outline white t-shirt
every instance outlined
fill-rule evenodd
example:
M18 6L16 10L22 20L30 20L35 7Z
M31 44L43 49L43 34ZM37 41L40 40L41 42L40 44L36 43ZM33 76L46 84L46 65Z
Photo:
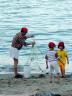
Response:
M48 49L46 56L47 54L48 60L49 62L53 61L57 61L57 60L56 56L55 58L56 50L51 50L53 51L49 50Z

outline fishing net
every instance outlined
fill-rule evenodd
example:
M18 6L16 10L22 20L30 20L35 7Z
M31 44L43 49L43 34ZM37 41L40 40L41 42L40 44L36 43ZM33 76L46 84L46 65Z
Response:
M31 71L38 72L45 73L46 68L45 61L44 57L45 59L45 57L41 50L39 49L36 43L35 44L31 49L28 59L26 64L29 65L30 65ZM34 41L35 43L35 40Z

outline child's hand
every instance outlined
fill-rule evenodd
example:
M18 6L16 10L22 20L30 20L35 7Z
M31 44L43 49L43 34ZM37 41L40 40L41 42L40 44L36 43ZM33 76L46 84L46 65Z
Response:
M56 52L55 57L58 58L58 54Z
M45 59L48 60L48 56L46 54Z
M48 69L48 65L47 64L46 69Z
M69 61L67 61L67 64L69 64Z

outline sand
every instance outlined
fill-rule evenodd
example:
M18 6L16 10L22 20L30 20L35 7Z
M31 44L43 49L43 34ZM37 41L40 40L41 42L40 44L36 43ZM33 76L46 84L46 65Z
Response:
M24 79L16 79L12 78L10 81L10 83L8 79L4 79L0 80L0 96L29 96L36 93L46 92L50 92L58 94L61 94L61 96L72 96L72 75L68 76L65 78L60 78L59 84L56 79L55 77L52 84L51 82L50 84L49 79L49 75L47 74L46 73L45 77L40 78L36 77L34 77L27 79L22 78Z

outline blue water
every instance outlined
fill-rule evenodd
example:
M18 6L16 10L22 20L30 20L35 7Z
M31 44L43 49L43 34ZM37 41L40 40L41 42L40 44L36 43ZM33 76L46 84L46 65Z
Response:
M20 32L21 27L25 26L28 27L29 31L29 34L33 34L35 35L35 39L37 44L37 46L41 51L43 54L44 55L46 53L47 49L47 45L49 41L55 41L56 43L56 44L60 41L64 41L65 43L66 49L68 52L70 63L72 60L72 0L0 0L0 64L10 64L10 60L9 51L12 39L14 35L18 32ZM20 58L21 62L20 63L24 62L27 55L28 56L30 53L31 47L27 47L29 48L23 48L20 53ZM70 65L71 67L71 62ZM72 72L72 69L70 69L71 70Z

